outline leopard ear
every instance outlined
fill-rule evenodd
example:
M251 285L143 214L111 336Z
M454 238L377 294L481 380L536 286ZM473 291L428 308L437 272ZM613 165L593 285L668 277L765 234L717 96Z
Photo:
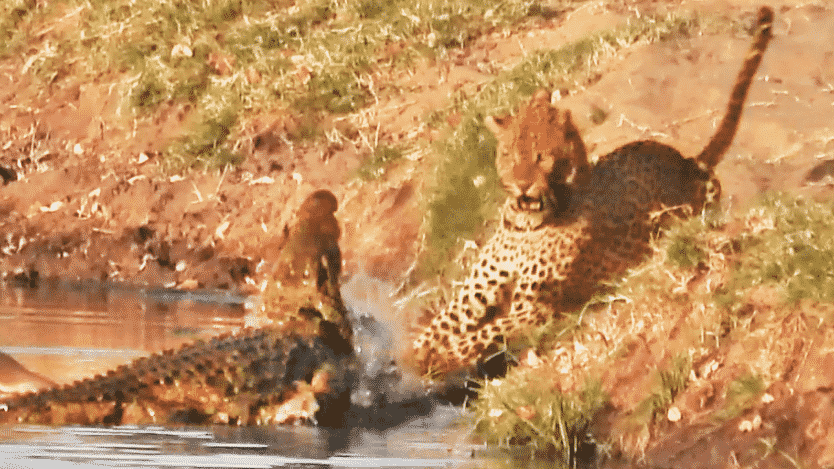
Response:
M485 117L484 122L487 128L492 132L497 135L507 130L510 124L512 116L507 115L505 116L489 116Z
M562 127L565 135L566 143L570 145L570 151L575 165L574 170L575 175L585 175L590 170L590 166L587 155L587 150L580 134L579 130L572 120L572 114L568 109L561 112Z
M572 120L572 114L570 110L565 109L561 112L561 116L562 124L563 128L567 129L567 133L570 135L574 134L578 135L578 129Z

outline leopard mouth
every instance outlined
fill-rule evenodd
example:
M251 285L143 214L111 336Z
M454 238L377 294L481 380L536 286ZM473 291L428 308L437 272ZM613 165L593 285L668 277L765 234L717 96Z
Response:
M522 211L533 212L539 212L545 209L545 201L543 197L536 198L527 196L521 196L517 198L517 208Z

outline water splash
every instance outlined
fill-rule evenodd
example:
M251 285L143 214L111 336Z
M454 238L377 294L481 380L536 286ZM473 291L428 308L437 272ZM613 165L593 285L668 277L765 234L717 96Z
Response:
M350 315L354 333L354 348L359 361L359 382L351 396L358 421L353 423L375 426L395 425L409 418L429 413L434 407L434 403L418 375L397 365L396 358L401 355L404 344L408 344L407 328L401 319L404 315L395 305L394 297L395 285L360 273L342 285L342 296Z

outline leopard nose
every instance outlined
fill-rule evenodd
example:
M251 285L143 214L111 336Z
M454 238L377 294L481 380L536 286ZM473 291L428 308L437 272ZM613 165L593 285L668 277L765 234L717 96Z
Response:
M519 181L516 183L516 187L518 190L519 195L526 195L531 186L532 186L532 182L528 181Z

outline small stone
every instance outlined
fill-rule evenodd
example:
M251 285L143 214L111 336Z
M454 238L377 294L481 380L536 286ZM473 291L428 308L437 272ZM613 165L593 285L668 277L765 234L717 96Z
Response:
M41 212L54 212L58 210L63 206L63 202L59 201L56 201L52 203L47 207L41 206L40 209Z
M188 45L182 44L177 44L173 46L171 53L171 57L192 57L193 53L192 49Z
M677 422L681 420L682 416L682 414L679 408L675 406L672 406L667 412L667 419L671 422Z

